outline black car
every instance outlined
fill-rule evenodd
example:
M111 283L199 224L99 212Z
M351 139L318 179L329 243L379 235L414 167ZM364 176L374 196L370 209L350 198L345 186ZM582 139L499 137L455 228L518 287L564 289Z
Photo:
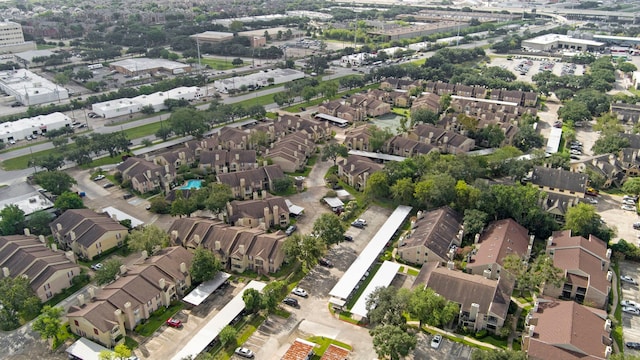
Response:
M355 220L357 221L352 222L351 225L351 226L362 229L365 227L365 224L362 222Z
M329 268L331 268L333 267L333 263L329 260L325 258L320 258L319 260L319 264L322 266Z
M104 188L109 188L114 186L114 184L110 182L108 182L104 184L103 187Z
M282 302L287 305L297 308L299 307L299 303L298 303L297 299L292 298L288 297L286 297Z
M123 196L124 199L126 200L132 198L134 195L130 193L125 193Z
M353 237L349 235L344 235L344 240L347 241L351 242L353 241Z
M636 342L628 342L624 345L628 348L631 349L636 349L636 350L640 349L640 343Z

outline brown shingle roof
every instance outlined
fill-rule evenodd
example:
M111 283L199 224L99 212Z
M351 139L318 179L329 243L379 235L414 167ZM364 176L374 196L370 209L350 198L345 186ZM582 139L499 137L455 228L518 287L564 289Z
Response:
M480 238L479 248L470 265L474 266L478 266L496 263L501 265L504 258L512 253L520 257L526 256L529 241L528 230L512 219L504 219L491 223L488 227L482 234Z
M403 239L403 247L410 248L416 246L425 246L442 259L447 259L447 254L451 245L456 238L461 228L462 220L462 216L449 207L446 206L424 213L421 218L417 218L411 237Z
M323 355L320 360L347 360L350 351L346 349L333 344L330 344Z
M300 339L296 339L294 342L280 360L307 360L309 355L313 350L316 344Z
M568 171L563 169L556 169L540 166L536 166L533 171L531 182L532 184L557 189L565 190L577 193L585 193L588 180L588 175L580 173Z

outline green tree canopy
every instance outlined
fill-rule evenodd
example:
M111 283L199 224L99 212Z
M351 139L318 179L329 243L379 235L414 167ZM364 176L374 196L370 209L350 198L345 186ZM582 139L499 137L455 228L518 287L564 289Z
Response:
M130 250L137 252L145 250L149 256L156 250L160 249L169 245L169 236L165 231L154 225L148 225L140 229L133 230L128 236L127 244Z
M400 327L392 325L381 325L369 331L372 337L374 348L378 357L383 359L398 360L407 356L416 347L417 341L415 334L406 331Z
M601 222L601 218L594 206L584 203L580 203L568 209L565 216L565 229L571 230L573 235L588 238L590 234L595 236L606 242L608 242L613 235L610 229Z
M329 143L323 147L322 152L322 161L332 160L335 167L338 157L345 157L348 155L348 151L347 147L341 144L333 143Z
M634 177L630 178L623 184L622 189L623 192L636 195L640 194L640 177Z
M227 202L234 198L230 187L226 184L214 183L210 185L210 190L209 195L205 203L207 208L211 211L217 214L221 212L226 209Z
M51 234L51 230L49 224L53 218L52 214L44 210L40 210L35 212L30 215L27 225L30 230L32 234L41 235L47 236Z
M344 237L344 233L346 230L344 226L341 222L338 216L333 213L322 213L315 221L313 227L313 233L321 239L327 244L336 244L342 241Z
M236 329L232 326L231 325L227 325L220 331L219 338L222 345L225 346L229 345L232 347L236 345L237 343L237 337L238 333Z
M42 339L57 339L59 335L64 334L67 328L62 325L61 316L63 313L64 309L60 307L53 307L46 305L42 310L40 315L35 320L32 325L32 329L40 334ZM52 344L55 344L55 340Z
M34 177L34 181L48 191L55 195L60 195L70 190L72 185L77 183L74 179L66 173L61 171L56 170L52 171L40 172L36 173Z
M102 268L95 271L95 280L98 285L104 285L109 283L115 280L117 275L120 273L120 267L124 264L120 260L116 259L111 259L104 262Z
M85 207L82 198L77 194L73 192L67 191L58 196L54 203L54 207L64 212L69 209L80 209Z
M201 248L197 248L194 254L190 271L193 281L199 283L213 279L218 272L222 269L222 265L219 259L209 250Z
M14 204L10 204L5 206L0 212L0 235L12 235L19 234L23 233L25 225L25 216L24 212L18 206Z
M30 318L38 313L41 305L40 300L34 293L29 284L29 280L25 277L19 276L15 278L5 277L0 279L0 303L3 305L0 308L0 329L7 331L12 330L20 326L21 319Z
M254 289L246 289L243 294L243 300L245 304L245 309L250 312L254 313L258 311L262 308L262 301L261 294L258 290Z
M380 287L375 290L367 297L366 301L367 317L372 324L382 326L386 325L397 326L404 328L407 319L402 315L409 309L409 304L410 294L408 290L403 288L399 290L394 287Z

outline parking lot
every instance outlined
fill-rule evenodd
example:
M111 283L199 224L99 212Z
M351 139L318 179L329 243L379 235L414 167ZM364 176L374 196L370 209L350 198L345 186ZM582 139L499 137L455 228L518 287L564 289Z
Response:
M454 342L444 338L441 343L438 349L434 349L430 346L433 335L428 335L420 332L417 336L417 344L413 355L413 359L418 360L426 359L441 360L467 360L471 358L472 348L463 344Z
M622 316L623 336L624 342L640 342L640 317L622 312ZM640 288L636 285L631 284L624 282L620 282L622 295L620 300L631 300L636 302L640 302ZM620 275L628 275L634 278L638 283L638 275L640 272L640 264L634 262L622 261L620 263ZM634 355L640 355L640 351L637 350L625 349L624 352Z
M496 57L492 58L491 63L492 66L498 66L511 71L514 73L519 81L532 82L532 77L536 74L542 71L550 71L558 76L571 74L578 75L583 75L584 71L584 65L578 65L572 66L573 64L564 63L552 58L548 58L532 56L515 56L509 60L505 57Z

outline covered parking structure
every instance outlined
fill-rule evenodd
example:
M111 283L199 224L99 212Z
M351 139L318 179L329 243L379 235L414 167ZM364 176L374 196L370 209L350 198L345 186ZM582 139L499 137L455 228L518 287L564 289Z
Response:
M197 288L192 291L186 296L183 299L184 302L197 306L206 300L206 299L229 279L231 275L227 273L220 271L215 275L213 279L202 283Z
M222 329L226 326L245 309L245 304L243 298L243 293L249 289L254 289L260 291L267 285L262 282L253 280L240 292L215 316L194 335L172 359L179 360L189 357L194 358L204 350L219 334Z
M319 113L315 115L315 118L321 120L330 122L330 123L339 127L345 127L349 125L349 121L341 118L326 114Z
M368 297L379 287L388 287L395 277L401 265L398 263L388 261L384 261L382 265L374 275L372 279L360 296L350 311L353 314L357 316L361 319L367 316L366 302Z
M366 274L371 268L374 263L389 241L390 241L407 217L412 209L410 206L401 205L396 208L369 243L344 274L329 293L332 298L330 302L335 305L346 302Z

